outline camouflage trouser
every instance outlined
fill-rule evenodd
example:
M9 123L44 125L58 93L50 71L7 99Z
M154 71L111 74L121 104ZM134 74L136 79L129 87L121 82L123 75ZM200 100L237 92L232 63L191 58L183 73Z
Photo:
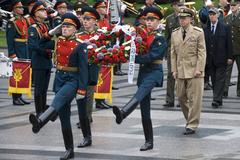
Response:
M229 84L231 80L232 71L233 67L233 64L227 66L226 76L225 83L224 92L225 92L227 93L229 89ZM237 87L237 94L239 97L240 93L240 73L239 75L240 69L240 56L234 56L235 61L237 65L238 71Z
M169 52L168 51L167 58L167 66L168 70L167 79L167 89L166 98L166 102L173 103L174 103L175 97L174 90L175 92L175 80L172 75L171 68L171 57Z

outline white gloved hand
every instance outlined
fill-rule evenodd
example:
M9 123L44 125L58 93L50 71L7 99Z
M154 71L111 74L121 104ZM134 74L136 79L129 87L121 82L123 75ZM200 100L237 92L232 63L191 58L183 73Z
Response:
M62 24L59 25L49 31L49 35L54 36L52 35L60 34L61 33L62 25Z
M212 6L213 4L211 0L207 0L205 3L206 6Z
M97 58L101 60L104 58L104 54L100 52L100 53L97 54Z
M16 57L11 60L13 61L18 61L18 57Z
M120 8L121 12L121 13L125 13L125 11L127 7L127 5L123 4L121 4L121 10Z
M85 98L85 95L77 94L76 95L76 100L79 100Z

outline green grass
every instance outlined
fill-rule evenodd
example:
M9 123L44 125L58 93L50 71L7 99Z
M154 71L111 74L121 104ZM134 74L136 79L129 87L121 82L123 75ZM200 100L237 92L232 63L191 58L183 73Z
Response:
M8 45L6 43L5 32L1 31L0 31L0 47L4 47Z

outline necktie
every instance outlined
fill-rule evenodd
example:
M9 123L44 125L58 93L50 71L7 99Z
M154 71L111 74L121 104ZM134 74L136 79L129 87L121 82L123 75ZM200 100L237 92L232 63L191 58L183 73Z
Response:
M211 34L214 34L214 27L215 29L214 25L212 25Z
M186 35L186 31L184 29L183 34L183 41L185 39Z
M234 21L236 19L236 15L233 15L232 20Z

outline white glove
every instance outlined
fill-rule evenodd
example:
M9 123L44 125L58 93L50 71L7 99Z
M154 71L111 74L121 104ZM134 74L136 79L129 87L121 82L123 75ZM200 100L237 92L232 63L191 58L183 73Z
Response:
M56 27L49 31L49 35L54 36L52 35L60 34L61 33L62 25L61 23L60 25L56 26Z
M101 60L104 58L104 54L100 52L100 53L97 54L97 58Z
M79 100L85 98L85 95L77 94L76 95L76 100Z
M13 61L18 61L18 57L16 57L11 60Z
M121 10L120 8L121 12L121 13L125 13L125 11L127 7L127 5L123 4L121 4Z
M205 3L206 6L212 6L213 4L211 0L207 0Z

